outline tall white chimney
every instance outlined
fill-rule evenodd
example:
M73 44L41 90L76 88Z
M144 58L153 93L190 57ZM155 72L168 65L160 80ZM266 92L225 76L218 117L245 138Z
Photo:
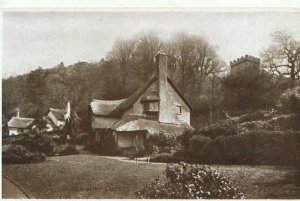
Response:
M66 114L64 115L64 119L67 121L69 121L71 117L71 112L70 103L68 100L66 108Z
M168 98L167 91L167 81L168 75L167 63L168 65L167 59L167 55L163 53L159 53L154 57L156 58L157 66L157 76L156 74L158 81L158 90L160 99L159 108L159 121L162 122L168 122L168 111L167 107L168 103L167 96Z

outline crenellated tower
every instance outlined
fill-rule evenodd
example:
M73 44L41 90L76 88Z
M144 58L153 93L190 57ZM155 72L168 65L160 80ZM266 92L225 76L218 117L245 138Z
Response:
M259 67L260 63L260 59L256 57L250 55L246 55L230 62L231 72L233 72L239 70L245 70L249 68L255 68L255 69Z

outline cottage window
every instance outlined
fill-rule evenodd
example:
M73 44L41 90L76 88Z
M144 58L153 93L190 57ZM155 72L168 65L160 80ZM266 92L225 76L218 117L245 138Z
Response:
M177 114L181 114L182 113L182 109L180 105L177 105L176 108L176 112Z
M147 112L158 112L159 110L159 105L157 101L153 102L145 102L144 105L144 111Z

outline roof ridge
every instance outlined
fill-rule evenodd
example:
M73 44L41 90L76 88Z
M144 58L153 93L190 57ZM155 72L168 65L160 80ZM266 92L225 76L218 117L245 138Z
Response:
M134 92L124 101L119 105L111 112L108 114L113 116L118 115L118 113L126 109L134 103L143 93L157 78L157 76L153 76L146 84L138 89Z
M11 118L20 119L25 119L23 120L27 119L30 120L34 120L34 118L24 117L13 117Z

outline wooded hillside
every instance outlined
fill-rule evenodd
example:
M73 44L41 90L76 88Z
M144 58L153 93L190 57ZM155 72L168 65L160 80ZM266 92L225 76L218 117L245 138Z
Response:
M83 129L87 128L87 107L92 99L107 99L111 100L125 98L151 78L155 71L155 62L153 58L158 51L162 51L169 55L169 75L174 82L176 86L189 102L192 108L192 121L195 126L214 122L224 116L224 110L234 113L244 113L261 109L268 109L276 105L280 94L289 87L289 79L282 76L275 75L262 70L251 72L243 71L234 76L227 72L229 68L218 54L218 48L204 37L182 33L177 33L168 41L162 41L155 33L149 32L134 36L132 39L121 39L116 41L110 52L98 62L90 63L80 61L72 65L65 66L63 62L52 68L46 69L41 67L26 74L2 79L3 87L2 91L3 111L2 117L4 123L15 114L16 109L19 108L21 117L31 117L36 118L45 114L49 108L65 108L66 101L70 101L72 106L83 120L81 125ZM297 85L294 76L292 84Z

